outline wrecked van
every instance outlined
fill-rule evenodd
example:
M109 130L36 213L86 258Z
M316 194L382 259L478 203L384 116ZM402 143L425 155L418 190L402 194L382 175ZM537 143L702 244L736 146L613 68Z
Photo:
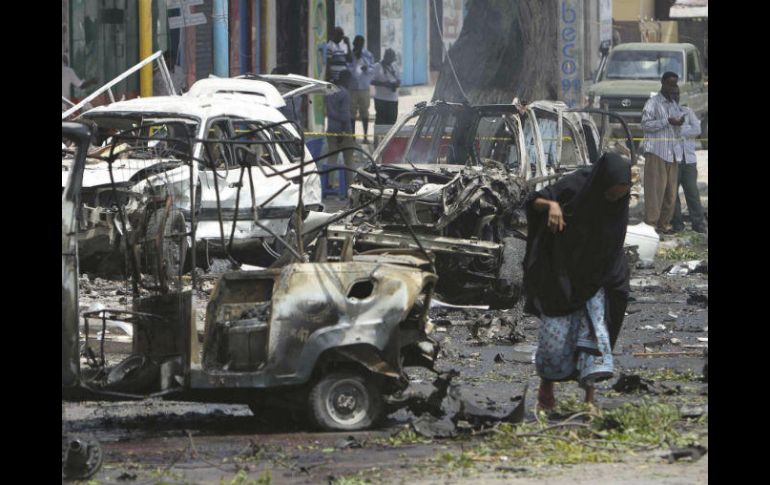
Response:
M266 142L274 139L294 141L283 145L263 145L259 155L275 170L291 169L301 162L313 159L295 129L276 109L267 106L242 102L236 94L230 97L219 95L210 97L158 97L120 102L88 111L79 119L94 126L94 141L83 176L80 239L83 267L95 267L112 256L113 260L123 237L117 219L117 206L127 207L128 230L136 234L136 239L153 239L164 221L169 230L189 229L191 204L198 215L197 236L203 244L204 256L222 255L226 244L240 261L264 265L279 255L275 240L261 226L265 224L282 236L292 231L292 218L298 203L299 185L293 180L277 195L277 181L267 179L263 171L252 167L244 173L235 158L242 156L224 142L239 133L246 133L272 125L251 135L255 142ZM310 174L306 178L302 199L307 210L322 210L319 176ZM135 133L147 138L117 143L112 141L117 133ZM224 209L227 220L233 222L222 238L223 224L216 207ZM71 158L64 151L62 179L66 177ZM189 169L181 160L189 155L200 162ZM167 207L162 203L165 195L171 195L174 203ZM169 270L173 272L185 265L182 259ZM176 243L189 248L189 241L181 240ZM205 145L195 138L212 140ZM104 159L113 156L112 166ZM271 199L261 210L256 208Z
M199 336L194 302L198 283L194 271L189 282L179 274L168 275L176 281L164 286L147 285L136 260L130 260L129 280L134 289L130 308L98 309L81 312L78 303L78 207L86 161L75 153L62 195L62 395L65 400L136 400L151 397L177 400L248 404L257 415L266 407L294 408L305 412L318 428L330 430L358 430L374 425L386 412L385 397L408 386L404 366L418 365L431 368L438 352L427 316L437 277L429 260L419 253L348 255L330 263L319 251L311 263L298 233L292 245L266 225L264 230L287 246L294 258L281 268L226 272L217 279L206 308L203 330ZM240 156L232 170L257 168L261 171L272 163L263 156L264 147L281 144L275 141L258 144L234 134L219 138L208 132L212 138L195 141L204 145L227 141ZM302 194L305 164L299 164L297 175L292 168L266 173L267 179L279 188L256 208L262 211L295 178ZM193 255L200 240L194 236L199 211L189 209L195 200L187 197L190 230L180 227L178 232L158 234L160 241L189 237ZM117 324L133 328L129 344L117 350L105 345L106 328ZM181 169L191 171L200 163L195 157L180 157ZM131 145L151 138L142 133L118 137ZM116 206L117 218L122 223L129 209L127 204ZM221 219L224 209L220 204L214 208ZM214 190L218 192L228 188L218 183ZM110 182L113 192L120 182ZM107 163L120 163L111 156Z
M487 304L494 308L510 308L520 300L522 280L522 263L526 248L526 220L522 205L529 192L553 181L564 174L589 164L600 156L602 144L599 131L590 117L568 109L564 102L540 101L525 105L516 100L513 104L476 106L445 102L421 103L394 125L373 154L377 165L367 168L368 175L351 184L349 194L351 208L372 200L371 205L353 214L342 223L329 225L327 238L340 246L349 240L361 252L379 248L422 249L434 253L439 280L435 291L447 302L459 304Z

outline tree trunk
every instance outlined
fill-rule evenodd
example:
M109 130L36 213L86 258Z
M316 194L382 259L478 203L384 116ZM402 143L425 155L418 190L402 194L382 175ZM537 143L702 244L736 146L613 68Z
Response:
M449 58L444 61L432 99L456 102L466 101L474 105L482 104L511 103L516 96L523 101L531 101L539 99L556 99L558 95L557 49L557 26L558 0L471 0L460 36L449 51Z

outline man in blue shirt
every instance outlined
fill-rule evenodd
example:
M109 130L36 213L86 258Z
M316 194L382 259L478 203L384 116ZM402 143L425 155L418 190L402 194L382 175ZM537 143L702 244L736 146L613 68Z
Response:
M339 74L336 84L340 89L336 92L326 96L327 126L327 137L328 153L337 150L356 146L353 136L352 124L350 115L351 111L351 96L349 90L351 78L351 73L347 70L343 70ZM349 168L353 168L352 164L353 160L353 154L352 150L346 150L342 152L345 165ZM336 161L337 157L331 157Z

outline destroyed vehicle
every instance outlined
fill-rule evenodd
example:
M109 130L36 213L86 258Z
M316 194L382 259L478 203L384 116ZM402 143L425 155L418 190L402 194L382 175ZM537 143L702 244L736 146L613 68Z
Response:
M256 81L216 79L218 86L246 83L251 90L267 93L268 105L254 101L260 97L253 94L202 92L179 96L156 97L119 102L87 111L78 119L94 126L94 137L83 177L80 222L81 266L90 271L120 273L125 264L124 238L142 242L156 240L159 233L182 233L190 231L190 202L197 213L196 237L202 242L200 260L205 268L211 257L234 256L237 261L268 267L283 249L263 227L269 227L283 237L295 229L299 196L299 170L291 170L312 159L295 124L289 122L276 108L283 101L274 86ZM169 274L190 266L185 262L189 239L168 240L176 257L160 262L163 249L142 250L140 257L149 265L163 264ZM302 198L305 218L309 211L322 211L320 179L315 173L306 175ZM266 177L266 168L242 163L244 157L259 157L271 171L289 171L291 182ZM253 150L236 149L228 142L245 138L254 141ZM62 149L62 185L67 176L72 157ZM126 235L118 218L117 206L126 207ZM145 139L121 140L121 135L140 135Z
M205 329L200 351L191 291L134 299L133 311L102 311L83 315L90 321L77 339L77 318L64 330L69 365L77 375L77 385L63 390L66 399L81 400L162 398L176 400L248 404L256 415L268 407L289 407L308 412L315 425L326 430L356 430L376 424L385 414L384 397L406 388L408 382L402 366L424 365L431 368L439 347L428 335L427 313L436 276L426 269L428 262L415 257L362 256L348 262L290 264L280 269L223 273L212 293L206 312ZM111 363L93 337L113 319L132 324L135 328L129 356ZM83 352L78 353L78 341L86 343Z
M87 129L81 125L79 141L62 194L62 397L66 400L137 400L151 397L188 401L248 404L257 415L267 407L294 408L305 411L319 428L330 430L358 430L374 425L386 412L384 397L404 389L408 383L403 366L432 367L439 347L430 337L431 326L427 318L436 278L429 261L415 254L374 254L346 257L337 262L290 262L282 268L227 272L217 280L207 305L202 336L198 334L197 313L194 309L196 275L192 274L192 287L170 284L167 292L151 287L149 297L135 291L131 309L100 309L81 312L78 303L78 210L88 137ZM127 346L106 341L109 327L132 328ZM198 212L190 211L193 227ZM162 240L175 237L161 233ZM65 123L64 132L74 123Z
M571 111L562 102L542 101L524 105L517 101L509 105L472 106L445 102L421 103L391 129L373 154L376 164L366 169L368 174L349 186L350 207L356 207L373 200L373 204L355 213L342 223L328 226L327 237L330 242L340 245L348 240L361 252L373 249L420 248L434 253L439 280L436 293L447 302L458 304L487 304L496 308L510 308L519 301L522 282L522 263L526 247L526 220L522 205L530 191L551 182L563 174L589 164L600 156L601 141L598 130L590 117ZM408 229L406 221L413 227L414 235Z

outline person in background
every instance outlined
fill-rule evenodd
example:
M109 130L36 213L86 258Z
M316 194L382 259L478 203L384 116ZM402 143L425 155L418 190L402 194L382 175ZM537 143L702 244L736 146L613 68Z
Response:
M344 148L347 148L356 146L353 136L350 114L351 110L351 96L349 90L351 74L348 70L342 70L339 75L336 84L340 89L336 92L326 96L327 127L328 137L327 139L328 153ZM353 150L345 150L342 152L345 165L349 168L353 168ZM339 157L334 157L331 162Z
M359 114L363 127L363 143L368 145L368 130L370 98L370 86L372 78L374 74L374 62L373 55L364 47L365 41L363 36L359 35L354 38L353 47L353 60L349 66L352 75L351 86L351 94L352 106L351 117L353 130L355 131L356 112Z
M675 72L665 72L661 79L661 90L647 101L643 109L641 124L644 131L643 151L645 160L644 167L644 187L645 207L644 222L656 228L659 233L668 234L672 232L671 221L673 217L678 183L677 160L675 149L680 138L680 128L684 122L678 103L672 97L673 90L677 88L678 76Z
M400 85L400 79L395 69L394 64L396 57L395 52L389 48L385 50L383 60L376 64L373 78L371 84L375 86L374 103L375 103L376 117L375 124L380 125L391 125L395 124L398 114L398 88Z
M62 97L69 99L73 98L72 97L71 87L82 89L84 89L97 83L96 78L84 81L80 79L73 69L68 64L68 59L66 55L62 55ZM71 107L63 102L62 103L62 109L65 110Z
M681 126L681 141L675 146L676 156L678 162L678 185L682 187L687 205L693 231L700 233L706 233L706 226L703 208L700 201L700 196L697 183L698 175L695 149L696 143L695 139L701 134L701 123L692 109L686 106L680 106L681 112L684 117L684 122ZM677 188L674 215L672 221L673 231L678 232L685 229L683 220L680 199ZM672 89L672 97L678 104L679 100L679 88Z
M336 82L341 72L348 69L348 64L352 62L352 54L349 39L344 34L342 27L335 27L333 31L330 40L320 49L323 49L323 57L326 68L325 80L331 82Z
M528 224L528 236L524 267L525 311L540 317L541 324L535 361L537 372L541 379L538 397L538 409L551 410L555 407L554 381L576 380L585 391L586 402L593 403L595 382L612 378L614 369L612 351L622 326L629 295L629 268L623 247L629 215L629 194L631 182L631 163L615 153L606 153L594 164L565 176L554 184L532 193L525 202Z

